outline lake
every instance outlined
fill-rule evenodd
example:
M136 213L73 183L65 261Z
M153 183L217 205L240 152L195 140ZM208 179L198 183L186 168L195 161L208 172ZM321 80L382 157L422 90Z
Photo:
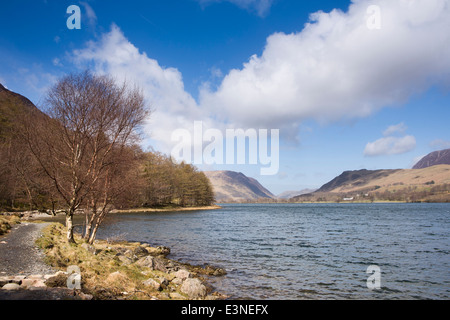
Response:
M230 295L234 299L283 299L288 300L311 299L450 299L450 204L232 204L225 204L222 209L212 211L112 214L107 218L98 233L98 238L121 237L131 241L147 242L152 245L162 245L172 248L169 258L200 265L206 263L224 268L229 272L226 276L211 279L216 290ZM367 285L368 279L372 274L367 273L367 268L372 265L379 266L380 289L370 290Z

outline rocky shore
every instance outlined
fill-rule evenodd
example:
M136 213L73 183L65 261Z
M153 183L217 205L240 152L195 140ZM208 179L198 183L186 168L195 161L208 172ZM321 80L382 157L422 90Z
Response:
M178 262L167 258L171 250L166 247L153 247L144 243L133 243L122 241L96 240L93 246L83 242L79 235L76 236L77 245L67 243L64 236L65 230L64 226L58 223L35 223L23 222L11 230L10 234L0 238L0 251L2 258L0 265L0 299L35 299L42 300L67 299L88 300L92 299L111 300L143 299L148 300L211 300L224 299L228 297L216 291L208 282L209 277L219 277L226 274L225 270L208 265L194 266ZM69 276L67 272L72 265L80 269L81 283L80 290L68 289L67 284ZM29 215L24 214L21 219L27 219Z
M54 274L23 276L24 275L8 276L0 276L0 300L93 300L93 295L85 294L80 290L74 290L67 287L68 274L64 272L60 271Z

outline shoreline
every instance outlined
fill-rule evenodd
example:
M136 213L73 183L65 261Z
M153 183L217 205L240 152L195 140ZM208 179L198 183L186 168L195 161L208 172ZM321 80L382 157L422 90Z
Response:
M224 202L220 204L237 205L253 204L270 205L296 204L416 204L420 203L425 204L431 204L440 203L444 204L450 202L444 202L422 201L392 201L388 200L368 201L359 201L356 200L352 201L313 201L291 202L240 202L242 203L236 202Z
M77 245L68 244L65 239L65 227L60 223L53 222L41 227L41 234L36 241L29 245L37 246L43 254L45 263L48 267L57 270L58 280L57 290L67 289L66 285L68 276L67 265L75 265L81 269L82 287L77 290L78 295L89 297L96 300L115 300L119 299L130 300L223 300L230 297L220 292L220 288L213 287L209 279L226 275L226 271L222 268L213 266L207 263L201 266L182 262L169 258L171 248L165 247L154 247L146 243L117 240L107 240L97 239L92 246L83 241L80 234L74 234ZM15 278L22 273L18 270L1 278L0 294L6 294L2 287L6 283L17 282L13 294L18 294L16 298L26 300L35 288L27 287L30 281L22 277L19 282ZM51 298L53 285L44 280L44 275L40 275L39 279L31 279L35 282L39 280L39 295L41 299ZM30 225L34 226L35 222L26 221Z
M164 212L173 212L194 211L202 211L217 210L222 208L221 206L217 205L210 205L212 206L194 207L179 207L157 208L146 208L124 209L113 209L110 213L143 213Z
M210 205L212 206L194 207L177 207L155 208L145 208L123 209L114 209L110 211L110 214L123 213L146 213L169 212L183 212L202 211L217 210L223 208L218 205ZM27 211L6 211L0 212L0 216L16 216L22 219L27 220L31 220L43 218L49 218L56 217L49 213L44 212L37 210ZM75 212L74 216L78 216L85 214L82 212ZM61 216L66 214L63 212L57 212L56 216Z

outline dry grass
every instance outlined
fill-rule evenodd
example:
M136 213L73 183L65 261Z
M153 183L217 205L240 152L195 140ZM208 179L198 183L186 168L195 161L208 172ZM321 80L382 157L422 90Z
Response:
M12 215L0 215L0 236L5 234L15 225L20 223L20 219L18 216Z
M364 189L369 189L379 187L377 191L383 192L384 191L390 191L393 189L399 189L409 187L426 187L428 182L433 181L435 185L450 183L450 165L438 165L422 169L406 169L397 171L385 177L371 180L367 183L363 184L358 184L358 180L352 182L352 184L347 184L333 190L331 191L336 193L341 192L353 192Z
M95 299L169 299L169 292L173 292L178 289L170 286L160 292L145 286L141 283L150 278L157 280L162 276L170 278L171 275L132 264L124 265L117 256L120 248L121 252L125 249L133 250L141 244L137 243L108 243L105 241L96 241L95 248L95 254L82 246L83 241L79 235L75 235L75 239L78 244L69 244L65 239L65 227L59 223L54 223L43 229L43 236L38 239L36 243L40 247L45 250L47 263L65 272L68 266L75 265L79 267L81 271L82 281L82 292L94 295Z

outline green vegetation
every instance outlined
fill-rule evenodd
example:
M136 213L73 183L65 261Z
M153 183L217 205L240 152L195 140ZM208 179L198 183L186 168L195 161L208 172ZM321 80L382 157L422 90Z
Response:
M190 206L210 206L214 201L214 195L210 181L203 172L199 172L193 165L183 163L179 164L174 163L171 158L159 153L146 153L142 165L143 168L141 196L140 203L134 203L132 207L144 207L151 208L158 207L179 206L183 207Z

